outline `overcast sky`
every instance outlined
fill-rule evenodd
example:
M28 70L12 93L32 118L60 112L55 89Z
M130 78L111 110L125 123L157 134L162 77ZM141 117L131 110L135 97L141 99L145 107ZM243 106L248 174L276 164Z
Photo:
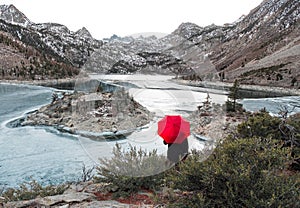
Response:
M87 28L95 38L100 39L106 38L114 34L121 36L133 35L139 33L172 33L182 22L191 22L201 26L206 26L212 24L220 25L233 22L243 15L247 15L250 11L260 4L263 0L146 0L52 0L0 0L0 5L5 4L13 4L31 20L36 23L43 23L48 22L59 23L67 26L70 30L75 31L83 27Z

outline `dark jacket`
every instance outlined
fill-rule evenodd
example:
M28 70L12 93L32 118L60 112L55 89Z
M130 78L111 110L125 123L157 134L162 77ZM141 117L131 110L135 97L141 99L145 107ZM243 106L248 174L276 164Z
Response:
M188 152L188 140L186 139L180 144L174 143L168 144L168 145L167 158L171 161L176 163L183 159L187 156ZM164 140L164 144L167 144L165 141Z

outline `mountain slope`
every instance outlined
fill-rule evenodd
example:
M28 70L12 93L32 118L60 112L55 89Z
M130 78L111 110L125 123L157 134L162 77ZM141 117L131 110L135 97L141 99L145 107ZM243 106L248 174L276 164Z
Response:
M227 41L220 46L214 48L211 58L216 65L217 69L221 70L225 69L229 70L240 66L254 59L258 59L271 54L291 41L299 35L299 22L300 2L296 0L279 0L275 1L270 0L262 2L262 4L253 10L241 21L235 25L233 36L229 37L229 41ZM217 55L221 52L226 53L226 60L219 59Z
M187 23L180 26L174 33L186 38L190 41L194 42L201 50L206 52L218 72L221 72L222 77L230 81L237 79L244 83L273 85L276 86L294 86L298 84L300 80L299 59L299 53L300 19L300 1L296 0L265 0L259 6L255 8L246 16L242 17L234 23L221 26L211 26L203 28Z
M62 78L71 77L79 73L78 69L66 63L61 62L56 60L49 54L41 52L35 48L29 45L24 44L24 42L18 40L9 33L0 31L0 79L36 80L42 80Z
M63 25L52 23L35 24L28 19L25 15L12 5L0 5L0 21L1 47L0 68L2 71L2 79L46 79L58 77L62 78L68 76L73 76L79 73L79 69L86 61L93 51L101 46L102 42L93 38L86 28L83 28L75 32L73 32ZM30 67L32 75L26 75ZM20 77L20 73L16 73L16 71L22 71ZM56 70L56 74L52 72ZM27 53L29 49L30 54Z
M246 18L243 22L238 25L241 31L239 34L243 35L240 40L232 41L231 44L236 45L240 48L238 51L230 51L227 55L227 60L222 62L216 62L220 68L226 66L224 71L228 74L228 78L231 80L238 78L244 83L259 84L263 84L277 86L292 86L296 87L300 80L300 72L299 68L300 62L299 38L300 34L300 2L296 0L282 0L278 1L264 1L261 6L253 10ZM246 47L241 46L246 43Z

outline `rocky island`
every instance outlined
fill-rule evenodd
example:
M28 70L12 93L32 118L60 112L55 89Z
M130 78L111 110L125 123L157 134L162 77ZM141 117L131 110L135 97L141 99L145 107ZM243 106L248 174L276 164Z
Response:
M30 125L34 126L39 125L53 126L62 131L74 134L78 134L84 136L94 139L115 138L123 137L148 124L152 120L153 116L148 110L137 102L124 90L113 92L103 92L85 93L81 92L53 94L51 103L27 115L20 124L23 126Z

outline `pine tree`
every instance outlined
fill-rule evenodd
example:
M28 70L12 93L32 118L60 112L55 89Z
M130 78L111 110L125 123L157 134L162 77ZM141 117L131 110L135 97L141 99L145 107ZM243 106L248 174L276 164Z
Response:
M228 99L226 103L227 109L229 111L234 111L235 113L236 109L236 105L237 107L236 100L240 98L239 93L239 84L237 80L235 80L233 85L229 90Z

